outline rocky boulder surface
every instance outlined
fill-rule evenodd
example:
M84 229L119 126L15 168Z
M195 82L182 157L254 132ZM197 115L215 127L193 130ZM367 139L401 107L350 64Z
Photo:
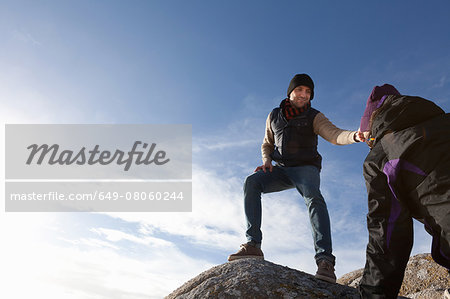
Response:
M410 258L408 262L402 286L398 295L408 298L415 299L423 298L430 299L442 299L445 289L450 288L450 276L447 270L433 261L430 254L419 254ZM337 282L341 284L353 287L357 286L362 277L363 269L354 271L340 277Z
M353 298L359 298L357 290L350 287L338 284L333 284L322 281L315 278L311 275L303 272L263 260L253 259L241 259L214 267L204 272L187 282L172 293L166 297L166 299L179 298L248 298Z
M312 275L267 261L255 259L242 259L213 267L190 280L166 297L166 299L181 298L283 298L359 298L356 288L362 276L363 269L351 272L339 278L337 284L332 284L316 279ZM403 283L398 298L425 299L442 299L445 289L450 288L450 277L448 271L434 262L429 254L420 254L410 258L406 269Z

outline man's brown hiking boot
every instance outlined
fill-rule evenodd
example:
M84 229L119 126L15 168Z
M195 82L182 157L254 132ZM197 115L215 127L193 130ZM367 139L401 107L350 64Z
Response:
M334 271L334 267L332 263L325 259L321 259L318 263L318 269L316 273L315 278L332 283L336 283L336 277Z
M264 257L263 253L261 249L247 243L241 245L240 249L237 253L233 254L232 254L228 257L228 261L231 261L244 258L253 258L264 259Z

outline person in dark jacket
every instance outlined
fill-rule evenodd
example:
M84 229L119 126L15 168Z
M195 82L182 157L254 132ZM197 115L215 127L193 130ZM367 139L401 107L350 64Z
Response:
M431 251L433 260L450 270L450 116L434 103L421 97L400 95L396 88L388 84L374 88L367 102L366 110L362 118L359 133L360 139L368 142L371 149L364 163L364 176L368 193L368 209L367 222L369 237L366 253L366 263L359 289L362 298L396 298L402 283L405 270L413 244L413 218L423 223L427 232L433 236Z
M281 101L280 106L272 110L267 117L265 135L261 149L263 164L256 168L255 172L247 177L244 186L244 206L247 223L247 243L243 244L238 252L229 256L228 261L244 258L265 258L261 249L262 236L261 227L262 211L261 194L281 191L287 189L296 188L303 197L308 210L313 236L314 247L316 252L315 258L318 268L315 278L334 283L337 279L334 272L335 258L332 252L332 245L329 215L325 201L320 191L320 172L322 158L317 149L318 135L334 144L343 145L358 142L356 131L350 131L339 129L326 118L324 114L311 107L310 101L314 98L314 83L308 74L297 74L292 78L287 91L287 98ZM288 243L291 236L287 236L286 241ZM276 166L272 165L272 161L276 162Z

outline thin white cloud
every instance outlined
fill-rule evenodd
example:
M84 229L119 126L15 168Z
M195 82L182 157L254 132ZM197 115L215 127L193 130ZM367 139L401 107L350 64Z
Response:
M12 37L17 40L24 43L30 44L34 46L42 46L42 43L32 36L32 34L28 32L25 32L21 30L16 29L11 32Z
M443 88L447 82L448 80L447 81L447 76L445 75L444 74L434 86L433 84L433 88Z
M118 242L124 240L130 241L139 244L145 245L149 247L160 248L165 248L173 246L172 243L159 238L155 238L150 236L146 236L142 237L123 232L119 230L114 229L100 228L92 228L91 231L98 234L100 236L105 237L109 241L114 242Z
M219 139L215 141L210 139L200 139L195 141L193 144L193 153L199 153L203 151L218 151L230 149L237 149L242 147L246 147L250 145L258 144L261 140L253 139L249 140L249 139L240 140L236 140L225 142Z
M57 239L60 240L66 243L70 244L74 246L80 246L80 245L89 247L102 248L109 248L117 250L120 248L117 246L115 246L109 242L106 242L98 239L90 238L73 239L69 239L61 237Z

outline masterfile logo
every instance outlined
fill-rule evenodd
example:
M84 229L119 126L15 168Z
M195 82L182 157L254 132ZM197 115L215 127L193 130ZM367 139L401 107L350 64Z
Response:
M6 211L191 211L192 183L192 125L82 125L69 124L59 125L41 124L37 125L25 124L7 124L5 130L6 135L5 146L6 161L5 206Z
M152 155L157 143L152 143L143 159L144 152L137 150L138 147L141 143L144 150L149 145L140 141L135 141L131 151L127 152L117 150L112 154L109 150L99 151L99 144L95 145L94 149L86 151L86 147L82 147L76 154L71 150L64 150L59 153L59 145L55 144L51 146L45 144L38 146L37 144L33 144L27 147L31 151L28 159L25 164L29 165L32 164L36 154L38 157L36 163L37 164L41 165L47 156L47 163L51 165L57 164L64 165L70 165L75 163L78 165L92 165L98 163L102 165L107 165L115 161L120 165L125 164L124 169L127 172L133 162L133 156L137 156L135 163L138 165L143 164L148 165L152 163L156 165L163 165L170 161L170 159L165 159L166 155L166 151L157 151L153 159Z

